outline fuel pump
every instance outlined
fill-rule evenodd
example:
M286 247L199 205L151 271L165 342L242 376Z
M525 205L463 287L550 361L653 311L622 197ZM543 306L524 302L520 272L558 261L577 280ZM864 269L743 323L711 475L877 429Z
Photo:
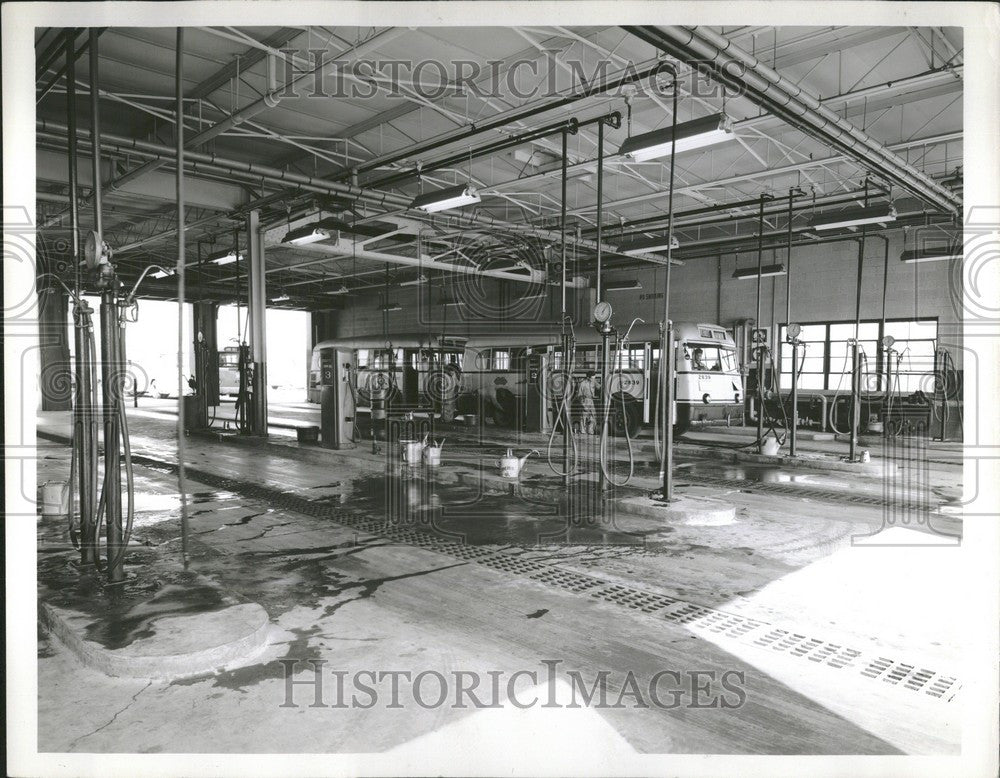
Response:
M329 361L324 363L322 367L321 422L321 442L323 447L333 449L345 449L354 447L354 429L355 407L353 381L355 366L353 351L333 349Z

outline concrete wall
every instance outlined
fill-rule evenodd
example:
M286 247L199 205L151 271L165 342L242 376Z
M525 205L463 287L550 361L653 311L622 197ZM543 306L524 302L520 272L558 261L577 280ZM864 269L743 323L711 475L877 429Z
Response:
M670 315L673 320L713 321L730 327L739 320L756 318L756 279L733 279L735 268L756 268L756 252L689 260L684 266L672 269ZM831 320L853 320L855 315L858 243L847 241L793 249L791 289L791 320L803 323ZM903 249L903 230L890 232L888 288L886 296L886 318L938 317L941 343L952 350L956 363L961 366L960 331L960 300L954 291L951 262L903 263L898 258ZM609 274L608 282L639 279L644 289L607 293L607 297L615 309L652 321L663 318L663 268ZM885 244L879 239L866 240L861 303L861 319L877 319L881 317ZM786 276L763 278L760 322L771 329L785 320ZM763 264L787 264L786 250L764 251ZM906 241L907 248L912 247L912 234Z
M756 252L690 260L671 272L670 316L674 321L691 320L716 322L727 326L756 316L756 280L741 280L731 277L736 267L756 267ZM795 248L792 256L791 319L802 323L829 320L854 320L858 243L847 241ZM950 347L958 367L963 364L959 338L960 306L955 300L951 262L908 264L898 260L904 246L902 229L889 233L889 276L886 309L887 318L937 317L943 345ZM454 290L433 290L428 302L427 290L408 287L391 292L388 300L402 304L403 310L387 314L390 333L426 330L426 316L435 317L437 331L468 335L477 329L464 319L474 309L442 308L438 302ZM615 322L638 316L650 323L663 318L663 267L650 266L644 269L609 273L604 282L640 280L643 289L605 293L615 310ZM345 301L347 308L338 314L335 328L337 337L382 333L381 296L375 294ZM884 243L878 238L866 240L861 307L861 319L880 318L882 305ZM786 277L782 276L763 279L760 322L767 327L784 322ZM504 291L492 281L484 281L480 294L499 308L504 300L516 300L511 289ZM558 322L558 289L552 289L548 303L538 312ZM787 263L785 250L765 251L763 264ZM586 294L577 294L577 316L588 320L589 302ZM497 318L485 331L494 332L515 328L513 320ZM907 236L906 248L912 248L914 235ZM418 301L420 292L424 295L422 308ZM522 323L532 320L530 316L522 316Z

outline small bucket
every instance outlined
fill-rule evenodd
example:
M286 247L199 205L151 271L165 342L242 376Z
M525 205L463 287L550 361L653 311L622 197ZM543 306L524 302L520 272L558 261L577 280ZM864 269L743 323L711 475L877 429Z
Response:
M772 437L769 437L764 440L762 448L762 454L769 456L774 456L778 454L780 450L780 445L776 438Z
M50 481L43 484L41 488L41 513L45 516L66 516L69 511L69 493L68 484L63 481Z
M475 414L465 414L463 419L466 427L473 427L477 426L478 422L478 416Z
M423 449L423 456L425 464L429 466L439 466L441 461L441 455L442 449L438 446L429 446Z
M870 450L862 450L860 454L860 463L870 463L871 461Z
M423 447L422 442L408 439L404 439L399 441L401 457L402 462L410 466L417 466L421 463Z

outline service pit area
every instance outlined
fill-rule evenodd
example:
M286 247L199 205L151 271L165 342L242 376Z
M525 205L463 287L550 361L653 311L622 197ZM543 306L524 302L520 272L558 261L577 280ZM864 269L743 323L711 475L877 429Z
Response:
M599 747L651 752L729 752L753 739L755 753L954 753L960 741L957 713L962 682L950 602L961 576L946 566L929 575L923 565L946 533L958 539L962 522L935 510L935 531L883 526L885 508L856 500L860 491L880 495L881 478L781 478L798 491L768 493L779 468L734 468L711 457L679 458L678 491L733 504L736 518L720 525L658 518L654 512L594 514L592 505L570 513L532 485L553 480L539 466L506 487L468 459L470 446L459 441L439 469L408 467L361 449L348 455L286 440L235 446L203 435L188 440L190 568L227 593L263 605L271 624L268 642L216 669L169 680L106 677L52 636L40 642L40 682L53 691L39 712L47 749L117 750L123 736L145 753L167 749L308 751L406 748L413 739L467 726L465 709L338 711L317 717L310 686L287 687L282 660L293 661L295 681L313 677L308 660L321 660L349 674L380 668L418 673L424 670L486 672L549 671L532 656L559 661L557 676L574 669L589 681L603 669L623 668L606 681L613 705L629 669L643 685L658 671L691 666L715 679L745 677L748 705L699 711L667 707L652 714L629 697L581 726L603 733ZM132 437L140 483L134 544L148 585L128 594L109 652L155 638L156 618L201 613L208 619L218 606L183 600L177 613L145 604L173 581L148 557L174 561L181 543L172 424L138 412ZM45 413L38 428L45 440L42 473L50 476L66 469L68 418ZM67 567L61 522L40 524L40 581ZM80 672L98 687L107 709L86 722L66 720L79 688L69 677ZM533 719L507 701L493 725L509 735ZM941 463L934 472L939 491L956 490L959 468ZM686 679L658 687L663 702L692 695ZM219 733L205 722L238 715L242 726ZM762 489L728 487L735 474L757 482ZM440 693L428 683L419 693L432 701ZM287 688L300 708L282 708ZM171 724L149 728L150 716L161 716ZM908 581L905 600L891 582ZM851 542L889 542L880 550ZM514 693L532 698L530 682ZM698 701L708 706L713 692L704 691ZM325 695L337 692L331 677Z
M998 462L990 422L992 329L968 314L995 305L981 268L963 256L966 156L985 130L970 126L966 47L986 26L950 24L941 9L900 6L898 24L849 25L823 6L802 27L768 9L754 23L657 25L646 20L577 21L485 2L475 24L423 19L421 9L360 3L332 23L310 5L283 19L259 3L228 23L120 24L34 27L35 271L27 297L37 307L22 385L38 392L23 404L22 478L37 605L30 610L36 750L88 775L140 754L171 774L208 773L506 775L769 774L978 774L973 711L993 676L973 661L990 643L971 634L995 604L980 564L995 517L983 503ZM793 762L788 757L847 757L845 762Z

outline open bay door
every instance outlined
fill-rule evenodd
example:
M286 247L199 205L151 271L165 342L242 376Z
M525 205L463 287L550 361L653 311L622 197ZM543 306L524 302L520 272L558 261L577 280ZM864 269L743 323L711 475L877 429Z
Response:
M341 449L354 448L354 432L355 406L353 384L356 365L353 350L340 350L331 348L321 350L321 378L320 382L323 387L321 397L321 443L324 448Z

